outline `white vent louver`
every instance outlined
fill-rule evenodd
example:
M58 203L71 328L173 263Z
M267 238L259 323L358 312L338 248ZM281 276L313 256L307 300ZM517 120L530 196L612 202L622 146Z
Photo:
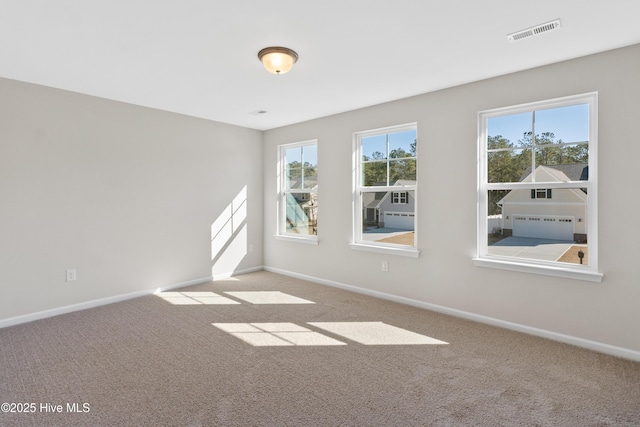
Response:
M560 21L561 20L558 19L542 24L523 30L513 33L507 35L507 39L511 42L517 41L543 33L554 30L560 27Z

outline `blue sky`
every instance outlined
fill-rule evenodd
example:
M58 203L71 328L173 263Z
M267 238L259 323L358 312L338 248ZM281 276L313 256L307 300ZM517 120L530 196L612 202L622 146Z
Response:
M572 106L536 111L535 115L536 119L536 135L545 132L553 132L555 135L555 141L561 140L564 142L581 142L588 141L588 104L581 104ZM488 136L502 135L516 145L518 140L522 139L523 133L531 130L532 123L532 112L517 114L492 118L488 119Z
M288 164L294 161L305 163L307 162L313 165L317 165L317 145L304 145L306 146L290 148L286 149L286 160Z
M416 129L406 131L389 133L389 151L400 148L409 153L411 150L411 144L416 140L417 134ZM386 140L387 134L383 134L362 138L362 155L371 158L373 153L377 151L385 155L386 151Z

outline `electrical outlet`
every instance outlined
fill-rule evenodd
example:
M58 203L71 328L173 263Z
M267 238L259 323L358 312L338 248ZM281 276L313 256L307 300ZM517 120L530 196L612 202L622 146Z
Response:
M381 267L383 272L388 272L388 262L386 261L382 261Z
M66 280L67 282L76 280L76 269L70 269L66 270Z

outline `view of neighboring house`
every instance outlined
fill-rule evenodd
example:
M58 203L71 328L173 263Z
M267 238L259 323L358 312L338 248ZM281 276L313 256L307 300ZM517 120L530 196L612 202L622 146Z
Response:
M303 179L302 176L289 177L287 181L287 188L292 189L285 193L285 203L286 233L309 235L317 235L317 213L318 207L317 178L314 174L310 174Z
M578 189L546 188L542 185L537 189L517 189L511 191L497 203L502 209L501 221L502 235L509 236L530 237L573 241L583 243L587 241L586 213L587 205L587 197L586 190ZM535 182L560 182L588 180L588 166L584 164L569 164L565 165L538 166L533 173L527 172L521 182L532 182L535 173Z
M402 186L415 185L415 181L407 180L398 180L393 185L399 187L397 191L363 193L363 226L370 227L391 228L401 230L414 231L415 203L415 195L413 191L403 191Z
M317 235L317 210L318 206L317 199L317 193L304 192L306 193L290 193L286 194L287 201L286 206L286 212L287 230L297 234L312 235Z

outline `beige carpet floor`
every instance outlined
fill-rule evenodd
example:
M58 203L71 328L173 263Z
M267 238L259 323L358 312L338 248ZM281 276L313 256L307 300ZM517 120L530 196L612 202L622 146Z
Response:
M0 330L0 402L14 403L0 412L0 426L633 426L640 425L640 364L551 341L262 271L186 288L162 296L153 295Z

